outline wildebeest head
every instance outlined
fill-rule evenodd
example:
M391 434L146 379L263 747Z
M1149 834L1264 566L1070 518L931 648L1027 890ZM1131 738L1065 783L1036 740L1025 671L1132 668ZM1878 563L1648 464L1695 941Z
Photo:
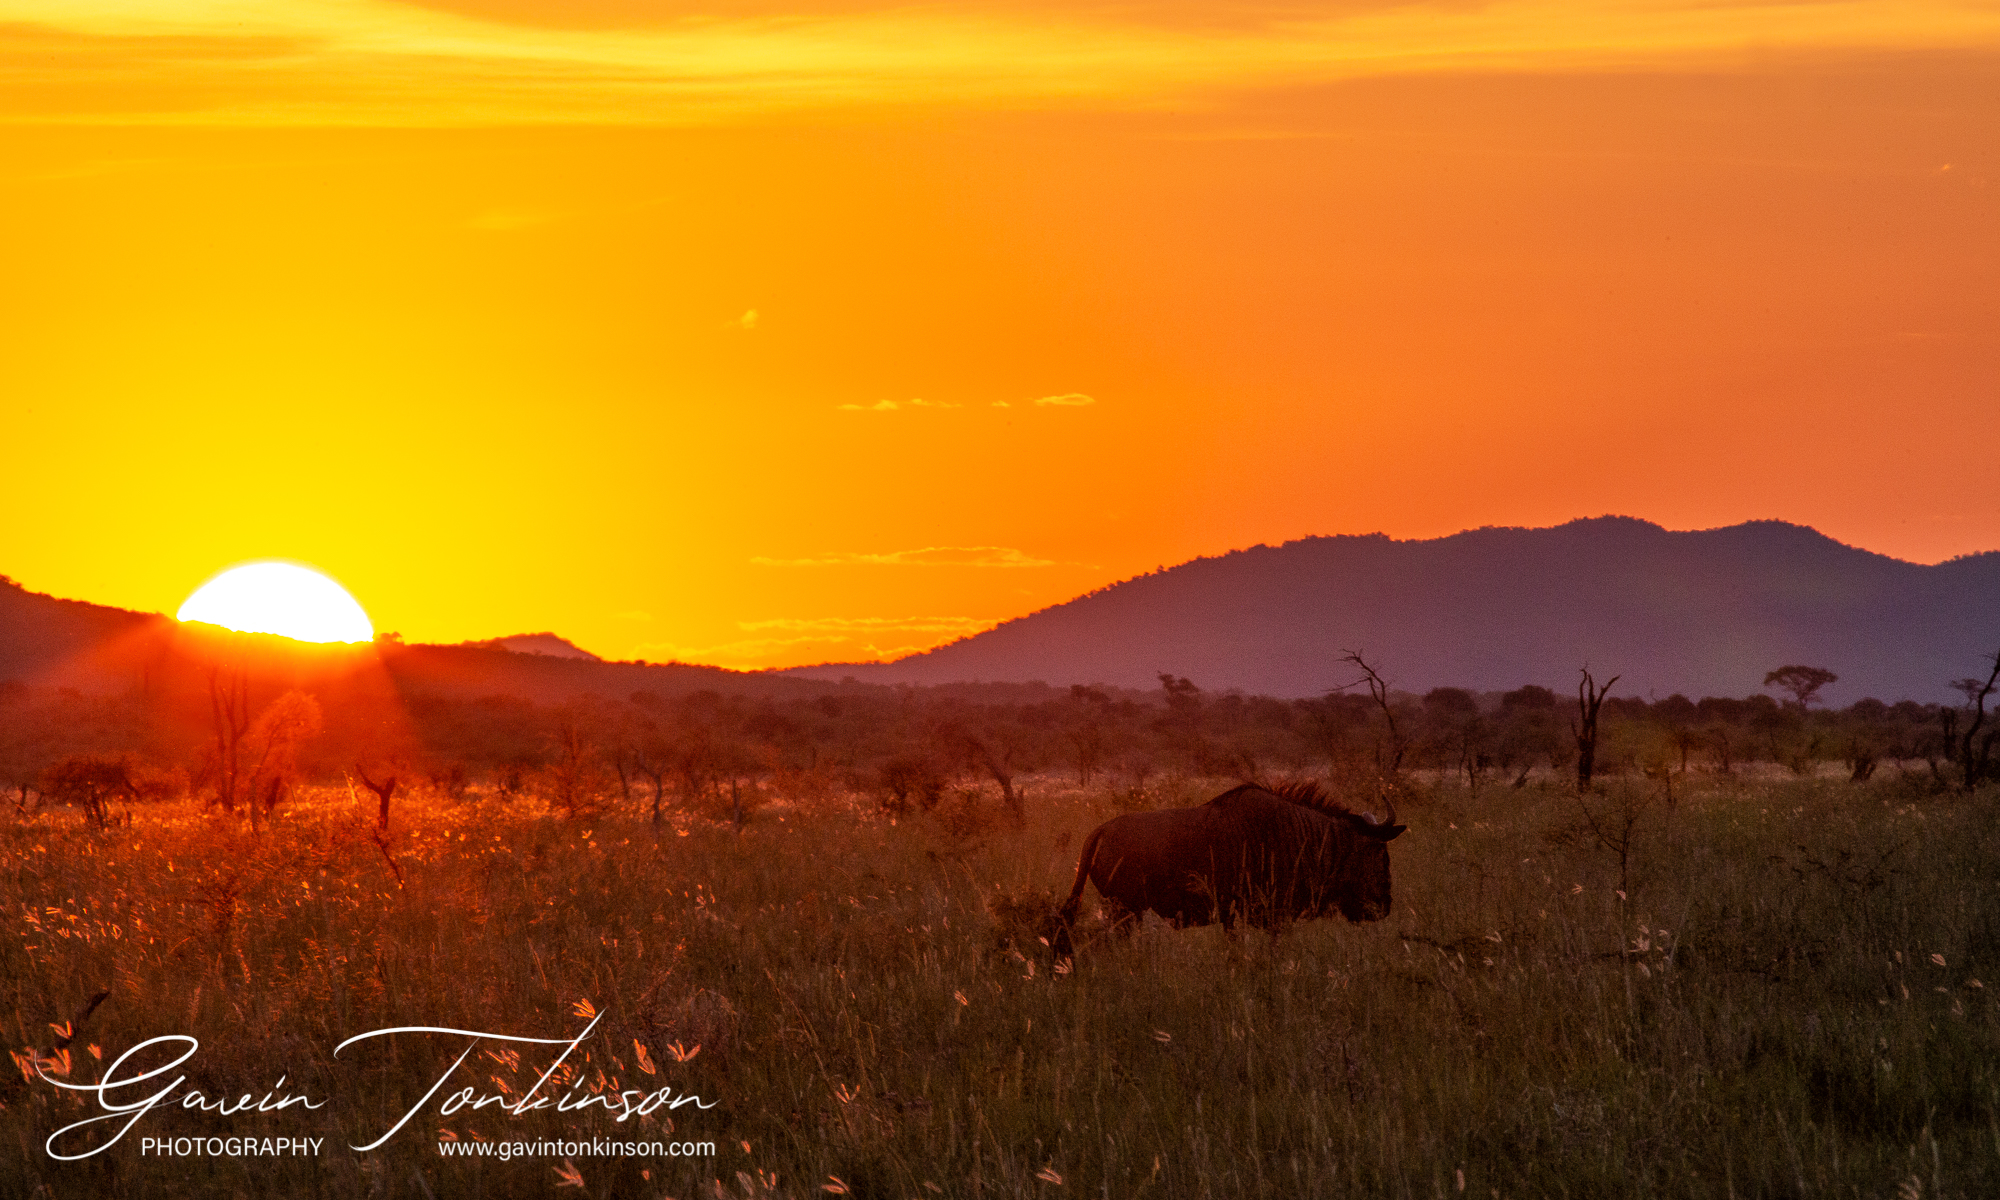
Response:
M1408 827L1395 823L1394 805L1391 800L1387 820L1379 820L1370 814L1348 814L1347 819L1354 834L1351 850L1337 869L1330 889L1342 915L1352 922L1380 920L1388 914L1391 904L1391 873L1387 844Z

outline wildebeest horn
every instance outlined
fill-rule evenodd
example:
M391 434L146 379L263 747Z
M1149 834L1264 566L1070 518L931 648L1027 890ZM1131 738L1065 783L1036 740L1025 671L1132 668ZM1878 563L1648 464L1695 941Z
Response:
M1396 823L1396 813L1392 794L1384 793L1383 799L1387 809L1387 818L1378 818L1372 814L1365 813L1358 816L1360 832L1369 837L1383 841L1392 840L1406 830L1406 826Z

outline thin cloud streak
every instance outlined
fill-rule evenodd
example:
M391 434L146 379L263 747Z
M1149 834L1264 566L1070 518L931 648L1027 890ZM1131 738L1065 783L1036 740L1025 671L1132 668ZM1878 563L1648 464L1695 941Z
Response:
M753 557L749 562L762 566L793 567L864 566L937 566L995 568L1026 568L1064 565L1053 560L1037 559L1015 548L991 546L970 547L930 547L876 554L860 553L842 553L809 558L787 559Z
M779 618L737 622L738 627L747 632L774 630L824 635L841 635L887 631L938 634L955 638L982 632L999 624L995 620L983 618L947 617L859 617Z
M915 398L901 402L889 399L879 400L871 405L863 405L855 403L846 403L836 406L837 411L856 411L889 412L898 411L906 407L914 408L957 409L964 407L961 403L945 401L932 401L920 398Z
M2000 8L1972 3L1861 0L1753 6L1516 0L1456 9L1403 4L1249 24L1124 20L1112 10L969 8L696 17L649 29L549 29L506 24L377 0L294 0L284 5L221 0L0 0L0 87L9 121L148 121L266 125L554 123L695 124L801 109L861 106L1175 106L1230 91L1409 73L1714 67L1773 52L2000 48Z

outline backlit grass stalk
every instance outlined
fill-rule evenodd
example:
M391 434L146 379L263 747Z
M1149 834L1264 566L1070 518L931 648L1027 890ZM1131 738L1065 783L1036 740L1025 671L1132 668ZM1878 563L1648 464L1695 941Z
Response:
M719 1104L672 1114L673 1137L716 1141L715 1160L575 1161L585 1195L737 1195L746 1186L802 1197L835 1179L853 1195L1128 1196L1459 1195L1701 1195L1890 1194L1914 1176L1929 1197L2000 1192L1999 844L1989 795L1942 799L1878 782L1724 780L1680 788L1673 823L1634 821L1623 865L1580 832L1573 789L1534 786L1475 797L1443 783L1401 802L1413 829L1393 847L1397 909L1379 925L1307 922L1278 935L1148 927L1127 942L1088 943L1065 974L992 903L1066 888L1082 833L1116 810L1117 797L1037 779L1026 831L994 821L968 835L961 815L888 819L838 802L764 809L742 832L704 821L655 829L647 812L566 819L534 797L409 798L384 859L369 811L333 788L281 810L261 838L191 806L141 806L129 828L92 829L60 810L0 826L0 977L10 981L5 1038L16 1052L38 1047L95 990L112 991L71 1046L72 1078L102 1069L87 1045L110 1053L164 1032L203 1040L188 1085L216 1095L268 1089L280 1076L335 1103L313 1127L332 1143L321 1160L224 1160L196 1170L118 1149L81 1165L48 1161L40 1139L82 1111L15 1071L0 1088L0 1194L456 1196L554 1190L561 1161L441 1159L438 1137L666 1136L665 1124L616 1126L603 1116L425 1116L381 1151L358 1156L339 1148L386 1128L450 1059L445 1046L407 1040L334 1059L344 1037L393 1024L457 1025L555 1037L580 1030L579 1001L604 1014L581 1076L640 1077L635 1040L662 1077ZM224 1123L177 1112L148 1119L188 1134ZM480 1074L522 1088L520 1069L485 1059Z

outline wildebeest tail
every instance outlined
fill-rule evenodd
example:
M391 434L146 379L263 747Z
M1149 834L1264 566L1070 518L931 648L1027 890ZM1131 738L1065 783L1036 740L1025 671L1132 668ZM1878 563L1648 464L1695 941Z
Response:
M1079 909L1082 895L1089 880L1089 870L1104 829L1100 826L1089 835L1081 849L1076 876L1071 892L1058 913L1059 928L1052 947L1057 957L1074 957L1074 948L1070 933L1071 925Z

